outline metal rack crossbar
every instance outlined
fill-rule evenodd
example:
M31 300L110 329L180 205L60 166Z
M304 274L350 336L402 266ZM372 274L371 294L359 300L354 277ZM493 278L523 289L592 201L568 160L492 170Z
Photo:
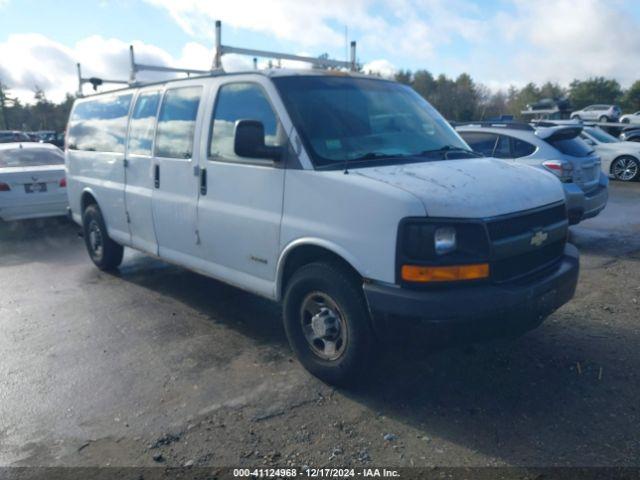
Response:
M289 60L307 63L320 68L344 68L355 72L358 67L356 57L356 41L350 41L350 59L346 61L295 55L284 53L222 45L221 36L222 23L218 19L215 23L215 52L211 70L205 70L144 64L135 62L134 45L129 46L130 62L130 71L128 80L105 79L96 77L82 77L80 62L77 64L78 80L78 97L83 95L82 89L83 85L88 83L93 86L94 91L103 84L117 84L133 86L141 85L136 78L138 72L147 71L174 73L180 73L189 75L211 75L223 73L222 56L228 54L244 55L253 57L254 68L257 68L257 57L280 60Z

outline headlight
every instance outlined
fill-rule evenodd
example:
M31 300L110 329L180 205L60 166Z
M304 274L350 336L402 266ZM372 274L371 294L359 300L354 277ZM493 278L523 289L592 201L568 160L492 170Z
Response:
M423 262L427 264L451 264L456 261L479 260L487 257L489 252L489 244L487 234L483 225L479 222L453 221L446 221L437 219L411 218L401 222L398 239L399 245L398 251L401 258L406 261Z
M456 238L456 231L454 227L441 227L436 229L434 235L434 239L435 253L438 255L443 255L451 252L455 250L457 245Z

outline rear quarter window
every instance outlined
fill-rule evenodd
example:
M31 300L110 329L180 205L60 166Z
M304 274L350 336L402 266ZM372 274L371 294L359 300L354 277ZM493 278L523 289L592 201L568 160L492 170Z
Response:
M586 157L592 154L592 148L588 145L582 140L576 137L576 138L549 141L550 144L562 153L570 156L577 157Z
M68 145L70 150L96 151L103 152L124 153L128 115L132 97L132 93L127 94L103 96L77 104L74 109L69 121Z

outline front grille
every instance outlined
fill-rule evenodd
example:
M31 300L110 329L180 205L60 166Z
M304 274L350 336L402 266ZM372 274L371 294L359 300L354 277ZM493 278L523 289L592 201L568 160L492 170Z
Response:
M556 206L519 216L511 217L489 221L487 225L491 241L496 241L515 236L549 225L557 223L567 219L566 209L564 203Z
M491 266L492 278L497 282L505 282L526 275L550 265L557 261L564 252L565 241L559 241L541 248L518 255L493 262Z

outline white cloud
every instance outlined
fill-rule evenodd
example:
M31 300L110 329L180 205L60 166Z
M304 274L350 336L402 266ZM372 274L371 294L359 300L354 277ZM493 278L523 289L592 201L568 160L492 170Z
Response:
M388 78L393 78L398 69L390 62L385 59L378 59L364 64L361 69L368 74L380 75L381 77Z
M514 0L515 12L511 14L501 13L494 18L495 30L502 32L503 41L508 41L520 46L512 57L505 60L506 73L511 75L518 83L556 81L566 85L574 79L582 79L593 76L604 76L618 79L625 86L640 78L637 66L640 62L640 26L629 10L630 3L617 0L544 0Z
M34 98L34 89L39 88L44 90L48 98L54 101L62 100L65 94L78 91L76 63L81 62L83 77L97 77L115 80L127 80L129 76L129 44L118 39L107 39L97 35L85 38L70 47L61 44L39 34L17 34L9 36L5 42L0 43L0 80L10 87L10 93L24 102L32 102ZM133 42L137 62L141 63L168 66L180 66L206 70L210 68L213 56L211 49L194 42L187 43L183 48L180 57L175 58L163 49L141 42ZM137 76L137 80L148 81L168 78L167 73L141 72ZM85 93L90 91L91 85L85 85ZM115 88L106 85L102 88Z

